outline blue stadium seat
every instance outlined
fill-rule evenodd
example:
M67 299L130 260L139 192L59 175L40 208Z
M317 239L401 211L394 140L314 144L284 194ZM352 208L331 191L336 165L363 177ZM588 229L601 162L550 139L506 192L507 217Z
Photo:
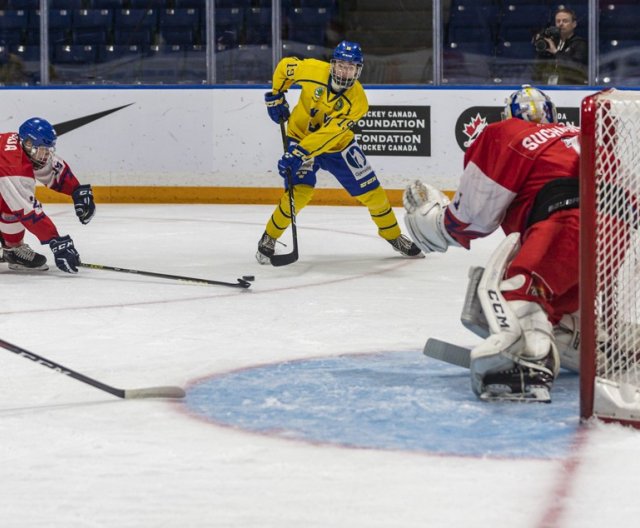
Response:
M30 83L36 83L40 81L40 46L35 46L15 45L10 47L10 52L20 58L26 74L31 80Z
M600 36L602 40L635 40L640 32L640 5L621 5L609 4L602 9L600 15Z
M154 43L156 34L158 17L156 11L151 9L123 9L116 10L114 20L114 32L113 41L115 45L139 45L147 48Z
M501 58L525 61L532 61L535 57L534 48L530 40L524 41L501 41L497 47L497 56Z
M550 13L548 6L535 4L528 4L518 5L508 4L502 11L498 35L498 40L502 42L521 41L530 40L538 31L552 24Z
M206 5L206 0L174 0L174 8L192 8L205 9ZM217 0L214 7L219 7ZM234 5L228 7L234 7L236 3L232 2Z
M16 45L22 43L27 32L29 21L26 10L7 10L5 11L0 11L0 44L7 46Z
M185 82L190 81L194 83L202 83L207 79L206 56L206 46L198 45L184 47L185 53L182 75L181 79Z
M95 47L90 45L55 45L53 49L53 63L66 64L92 64L96 62L97 56L97 51Z
M50 45L59 44L68 44L70 41L70 29L72 18L72 11L64 9L49 9L49 32L48 39ZM28 31L26 41L26 45L39 44L40 38L39 34L40 22L40 15L39 10L29 11Z
M488 40L466 41L452 42L447 46L451 50L459 53L484 55L489 56L494 55L495 51L494 43Z
M184 51L180 45L154 45L150 49L141 62L138 74L140 82L145 83L174 84L178 82L181 76L184 65Z
M99 64L98 75L102 82L133 83L137 80L139 70L141 66L144 54L144 50L140 46L134 45L127 46L109 45L98 47L98 60Z
M123 9L126 4L127 4L127 0L86 0L86 9Z
M245 10L246 29L245 40L246 44L268 44L271 40L271 8L265 8L253 7Z
M72 43L77 44L82 44L103 45L109 42L113 24L113 12L109 9L83 9L73 11L72 36Z
M6 5L6 10L22 10L37 9L39 8L40 0L7 0Z
M238 50L234 50L233 63L233 67L232 78L227 80L238 81L270 82L272 74L271 61L272 50L267 46L240 46Z
M320 8L324 8L334 14L337 10L337 4L336 0L298 0L297 6L304 9L313 8L317 9Z
M34 46L16 45L11 47L11 52L15 54L20 57L23 63L34 62L40 62L40 46Z
M49 0L49 9L59 9L70 10L79 9L83 8L83 4L84 0Z
M195 8L183 8L179 9L166 9L161 11L159 17L159 31L164 43L168 44L185 45L199 43L200 33L200 10Z
M121 59L126 59L130 60L135 59L140 59L143 55L144 51L140 46L134 45L107 45L103 46L98 46L97 51L97 60L100 62L106 62L117 61Z
M324 45L326 38L326 30L333 14L327 8L294 8L289 10L287 14L288 32L288 36L289 40L311 44L320 45Z
M294 0L280 0L281 8L283 13L287 12L293 7ZM272 4L272 0L254 0L252 4L255 7L262 7L271 8Z
M129 0L129 4L128 7L132 9L152 9L157 10L166 9L168 4L167 0Z
M252 0L215 0L215 8L233 8L235 7L240 8L249 8L252 4ZM204 9L204 1L202 1L202 6ZM192 2L195 0L187 0Z
M619 51L631 48L637 48L640 53L640 40L615 40L601 41L600 46L600 54L603 55L610 53Z
M158 16L157 11L150 9L121 9L115 11L114 27L121 28L146 29L155 30L157 26Z
M217 44L220 46L221 39L224 40L224 48L234 47L239 41L244 28L244 10L239 8L220 8L216 9L215 20L215 36Z
M447 42L484 42L488 41L495 42L497 37L498 17L498 10L496 6L492 5L476 5L470 1L458 2L456 8L451 10L449 21L447 28Z
M482 2L478 4L469 0L456 2L451 10L447 28L445 46L455 53L484 55L489 56L495 55L495 46L497 35L498 10L496 6Z

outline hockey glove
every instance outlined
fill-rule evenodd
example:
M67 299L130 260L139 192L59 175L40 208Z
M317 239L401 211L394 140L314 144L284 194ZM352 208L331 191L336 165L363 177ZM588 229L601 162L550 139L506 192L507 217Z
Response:
M265 102L269 116L277 124L287 121L290 115L289 106L286 100L284 93L277 93L267 92L265 95Z
M428 202L435 202L443 206L443 207L449 204L449 199L440 191L434 187L428 184L425 184L418 180L417 180L407 186L403 194L403 205L408 213L412 213L422 206L424 204Z
M72 195L76 214L82 224L88 224L95 214L95 204L91 186L87 184L83 185L79 185L73 192Z
M52 239L48 242L54 257L56 266L61 270L70 273L77 273L80 262L80 258L69 235L68 235Z
M308 152L297 144L293 144L278 162L278 170L281 177L287 179L289 173L294 177L305 160L304 158L308 156Z

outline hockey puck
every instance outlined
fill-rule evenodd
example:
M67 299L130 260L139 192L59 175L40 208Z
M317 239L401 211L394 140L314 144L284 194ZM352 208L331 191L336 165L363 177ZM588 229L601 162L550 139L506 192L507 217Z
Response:
M251 275L244 275L246 276L242 276L242 279L246 281L251 282L255 280L255 276Z

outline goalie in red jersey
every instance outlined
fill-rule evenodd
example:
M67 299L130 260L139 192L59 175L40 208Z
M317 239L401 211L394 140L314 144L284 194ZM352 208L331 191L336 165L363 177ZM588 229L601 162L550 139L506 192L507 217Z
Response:
M47 270L46 257L33 251L23 240L26 229L36 236L41 243L49 245L58 268L69 273L77 273L80 258L69 235L61 236L53 222L44 212L41 205L35 198L35 188L36 180L53 190L72 197L76 214L81 223L87 224L95 214L95 205L90 184L81 185L66 162L55 154L56 133L52 125L42 118L30 118L20 126L19 132L0 133L0 230L3 260L7 262L10 269L32 271Z
M550 390L563 358L563 366L578 370L576 343L577 321L573 314L578 311L579 175L579 128L558 124L555 106L547 95L535 88L526 85L508 97L503 121L488 125L466 152L460 184L451 203L443 193L427 184L415 182L406 189L403 197L406 210L405 222L415 243L425 252L444 252L451 246L469 248L473 239L486 236L501 227L507 236L493 254L485 268L472 268L463 317L463 324L487 339L471 351L471 383L474 393L483 400L550 401Z

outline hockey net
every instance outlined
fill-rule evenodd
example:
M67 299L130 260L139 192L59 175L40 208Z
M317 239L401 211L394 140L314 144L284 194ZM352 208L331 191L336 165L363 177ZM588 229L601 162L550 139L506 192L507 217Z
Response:
M640 427L640 146L640 92L622 91L612 89L584 98L581 110L581 227L580 254L581 368L581 415L584 420L594 416L606 421L614 421Z

